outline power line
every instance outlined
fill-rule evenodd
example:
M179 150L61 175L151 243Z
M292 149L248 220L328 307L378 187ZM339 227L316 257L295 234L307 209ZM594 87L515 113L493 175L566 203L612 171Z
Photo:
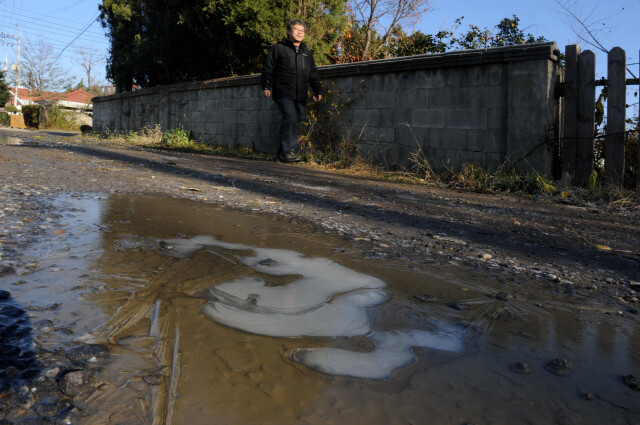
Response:
M71 37L76 35L76 32L71 33L69 32L64 32L56 31L56 29L47 29L45 30L41 27L36 28L32 26L28 25L22 25L20 29L26 30L39 31L39 33L49 35L57 35L65 37ZM107 40L106 38L102 38L91 36L85 35L82 37L84 40L96 42L98 43L101 42L106 44ZM29 32L33 35L35 33Z
M20 10L19 10L18 14L18 18L19 20L22 12L23 2L25 0L21 0Z
M54 20L46 19L50 16L46 15L41 15L37 14L33 15L25 12L22 16L26 19L32 20L33 21L44 22L46 23L73 29L77 30L81 28L76 26L78 21L69 20L65 19L58 19ZM95 34L100 35L102 34L97 31L88 31ZM62 24L62 22L66 22L71 23L76 25ZM5 14L7 13L5 7Z
M47 15L53 15L67 10L74 7L83 1L84 0L77 0L77 1L71 4L60 9L48 12L47 11Z
M89 40L82 39L83 45L79 47L88 48L93 48L100 51L108 51L108 45L100 45L100 43L93 43ZM69 39L62 40L55 38L51 37L47 37L46 42L56 47L62 48L67 45ZM27 40L27 42L31 42L35 38L42 37L42 34L35 33L28 31L23 30L23 35L32 36L30 37L25 37Z
M21 26L25 26L26 24L35 25L39 28L41 27L54 29L58 31L73 33L80 28L73 28L69 26L65 25L61 25L56 23L45 20L35 18L31 18L25 15L21 22ZM104 34L96 31L87 31L93 37L100 38L104 38ZM4 13L0 12L0 16L4 18L7 17ZM50 24L52 25L45 25Z
M68 44L64 47L60 53L52 63L53 64L54 64L66 49L74 42L93 24L100 14L99 11L94 18L89 22L83 31Z

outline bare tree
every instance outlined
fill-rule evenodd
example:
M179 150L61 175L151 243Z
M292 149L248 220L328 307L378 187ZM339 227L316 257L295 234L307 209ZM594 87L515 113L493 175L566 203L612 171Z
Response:
M105 58L100 55L98 49L84 48L82 49L77 49L76 54L78 55L77 64L83 67L85 71L87 78L87 83L86 85L88 90L92 89L96 84L95 74L92 79L92 72L96 66L105 62Z
M607 19L614 16L598 19L593 18L597 2L590 11L582 16L578 9L579 2L576 0L555 0L556 3L571 20L571 26L578 39L591 46L605 53L609 53L609 50L600 39L600 34L607 30ZM627 71L636 79L634 72L627 67ZM624 7L623 8L615 14L623 13Z
M40 96L47 100L48 92L62 90L70 84L69 70L64 68L55 61L56 57L54 47L42 39L38 39L38 42L26 41L24 47L23 59L21 62L21 76L27 76L29 87L32 91L34 96Z
M430 9L430 0L351 0L349 5L354 17L355 22L359 24L365 31L365 40L362 54L362 58L366 60L372 58L379 49L386 44L396 28L400 25L407 27L413 26L419 21L420 17ZM373 39L376 32L380 35L382 43L378 47L373 47Z

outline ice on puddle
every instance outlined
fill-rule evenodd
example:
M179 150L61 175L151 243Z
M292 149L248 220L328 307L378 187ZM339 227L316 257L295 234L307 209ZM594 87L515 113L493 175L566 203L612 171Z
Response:
M293 312L281 310L277 308L263 309L251 311L222 301L211 302L203 307L203 312L217 322L244 331L265 336L286 337L314 336L319 337L349 337L368 334L371 328L371 318L365 307L379 304L387 300L389 296L386 291L378 290L359 290L335 298L332 302L322 303L306 309L300 309Z
M358 352L342 349L320 347L322 348L296 349L292 350L289 357L309 367L330 375L339 375L367 379L383 379L390 378L396 369L410 365L416 360L412 351L413 347L429 348L443 351L460 352L463 348L462 340L460 331L435 331L409 330L375 333L369 337L377 345L372 352Z
M254 334L277 337L350 337L366 335L376 344L372 352L360 352L331 348L292 349L289 358L326 374L349 376L368 379L383 379L391 377L395 370L413 363L415 358L411 348L420 347L460 353L463 348L463 336L459 327L436 324L435 330L400 330L388 332L371 333L372 320L367 308L386 302L390 296L386 290L387 284L380 279L350 269L325 258L312 258L295 251L263 248L223 242L212 236L202 236L186 239L165 239L161 241L164 247L170 246L171 250L165 254L180 257L186 257L201 249L209 247L218 247L231 250L250 250L254 254L239 258L243 264L261 273L274 276L297 275L301 278L284 285L270 286L266 280L253 277L243 277L219 284L209 289L205 295L210 301L201 309L207 316L221 324Z

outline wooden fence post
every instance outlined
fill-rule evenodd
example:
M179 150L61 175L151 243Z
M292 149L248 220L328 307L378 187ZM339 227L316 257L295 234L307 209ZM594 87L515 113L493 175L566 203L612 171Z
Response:
M577 107L577 129L576 152L576 165L574 183L583 185L587 183L593 171L594 149L595 117L595 77L596 73L595 54L588 50L581 53L578 58L578 84Z
M567 173L573 182L575 177L576 163L577 118L578 84L578 56L581 50L578 45L567 45L565 48L565 94L564 117L564 129L562 149L562 170L563 178Z
M610 183L621 186L623 182L624 172L624 155L626 100L626 53L621 47L614 47L608 54L608 90L607 113L607 120L605 140L605 177Z

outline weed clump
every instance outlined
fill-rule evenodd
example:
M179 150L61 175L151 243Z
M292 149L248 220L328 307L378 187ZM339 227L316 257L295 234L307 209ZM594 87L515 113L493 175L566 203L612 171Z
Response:
M520 193L532 195L543 194L552 195L558 192L557 188L553 185L551 180L536 173L528 172L522 172L513 167L502 165L494 171L491 171L466 163L459 172L455 172L449 171L447 180L450 186L465 188L475 191L493 193Z
M340 169L346 169L352 167L363 167L366 163L361 155L360 147L366 131L366 125L356 132L345 124L344 114L356 99L344 96L333 84L326 90L326 94L320 102L308 106L307 120L303 123L303 133L299 141L303 161Z
M122 134L105 132L105 134L95 133L83 136L92 139L97 139L124 145L144 147L214 155L228 156L255 159L268 159L270 155L258 153L251 147L244 147L236 145L216 145L203 143L195 140L193 132L182 128L170 129L163 132L160 124L157 124L153 127L146 127L138 131L132 131Z

